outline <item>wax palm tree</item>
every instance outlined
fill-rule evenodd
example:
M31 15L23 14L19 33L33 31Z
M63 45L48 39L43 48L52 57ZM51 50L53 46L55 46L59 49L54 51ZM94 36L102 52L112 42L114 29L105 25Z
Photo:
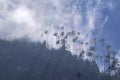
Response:
M96 60L99 59L100 55L98 54L96 54L95 58Z
M60 36L64 36L65 33L63 32L61 32Z
M56 41L57 41L57 37L58 33L55 33L52 35L56 37Z
M65 46L68 42L69 45L69 31L68 33L64 35L64 39L66 43ZM65 47L68 49L66 50L69 50L69 46Z
M84 43L87 45L90 43L88 42Z
M83 48L84 43L83 42L83 41L80 42L81 48L81 52L80 55L82 52L84 57L85 52Z
M44 33L46 34L48 40L48 31L46 29Z
M46 30L45 33L46 34L49 32Z
M78 42L78 52L80 55L80 32L77 32Z
M105 39L103 38L101 38L100 41L102 45L103 49L103 60L104 72L105 73L106 68L105 57L106 59L105 55L106 57L105 46Z
M91 55L92 59L93 60L95 61L95 55L98 55L96 54L97 48L96 46L90 46L88 50L89 51L93 53L92 57Z
M78 38L77 35L74 39L73 37L73 42L76 42Z
M78 35L80 35L80 32L77 32Z
M59 47L60 42L58 33L56 32L53 34L56 38L56 43Z
M111 74L111 70L109 69L111 64L111 45L107 45L106 48L107 55L106 56L106 62L107 70L106 70L108 75L107 79L110 80Z
M88 49L91 51L96 51L96 47L92 47L92 46Z
M93 52L89 52L91 51L87 52L87 56L92 57L93 56Z
M65 47L66 43L65 34L63 30L60 34L61 40L60 39L62 46L62 47L65 51L66 47L66 45ZM63 29L64 29L64 28L63 27Z
M77 36L73 38L72 42L76 44L77 43L78 45L77 41L78 43L78 36ZM73 49L75 51L77 50L75 50L77 46L76 45L75 47L73 43Z
M115 57L117 54L117 52L115 51L111 51L111 59L110 57L111 61L110 59L111 62L109 67L107 68L112 72L113 71L114 73L117 69L118 63L119 63L117 58Z
M93 57L95 61L95 56L97 53L96 54L97 50L97 39L95 38L92 40L94 41L94 45L93 50L94 54Z
M60 40L57 40L56 43L57 45L60 44Z
M116 51L111 51L111 58L114 59L116 58L114 57L118 54L117 53Z
M101 64L102 66L104 64L103 60L103 56L100 56ZM103 69L103 71L104 71L104 70Z
M79 57L81 58L84 57L85 51L83 49L80 53Z
M75 33L75 31L73 30L68 34L71 35L74 39ZM72 40L73 46L73 54L74 52L74 42L75 44L74 40Z
M57 33L52 34L55 36L57 36Z
M118 59L113 59L111 65L110 67L109 65L109 69L112 70L116 70L116 67Z
M47 37L46 36L46 40L44 40L44 41L47 47L48 39L48 31L46 29L44 33Z

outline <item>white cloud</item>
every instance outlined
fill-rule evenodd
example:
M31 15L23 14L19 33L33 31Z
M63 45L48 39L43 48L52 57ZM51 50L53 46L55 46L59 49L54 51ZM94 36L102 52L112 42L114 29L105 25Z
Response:
M88 42L93 38L92 32L98 27L104 26L105 23L107 19L104 20L103 16L102 15L102 9L103 9L109 6L112 7L112 4L107 3L101 0L92 0L87 1L81 0L77 0L73 2L73 0L35 0L37 1L29 0L5 0L0 0L0 39L15 40L15 39L28 38L32 41L37 41L42 42L45 40L49 41L48 42L48 45L55 48L59 48L58 47L56 44L56 37L52 35L56 32L60 33L61 31L60 27L64 26L65 27L64 32L66 33L70 31L75 30L75 32L81 32L81 36L79 38L81 41ZM78 43L72 43L73 36L69 36L70 39L67 40L67 44L70 51L73 52L73 45L78 46ZM46 35L44 34L45 30L48 30L48 34ZM74 51L74 54L79 54L76 49L76 51ZM84 49L88 48L86 47L88 46L84 45ZM104 5L104 7L100 6L103 5ZM88 36L88 37L85 36L89 35Z
M12 12L10 16L12 20L19 24L24 24L22 23L30 24L27 26L34 26L34 22L32 17L33 17L31 13L33 13L31 11L24 6L22 6L18 7L15 11Z

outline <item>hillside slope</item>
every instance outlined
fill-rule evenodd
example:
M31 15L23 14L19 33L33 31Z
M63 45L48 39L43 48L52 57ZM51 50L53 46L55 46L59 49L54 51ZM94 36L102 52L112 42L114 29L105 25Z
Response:
M62 48L58 50L53 50L55 49L49 50L47 49L44 44L42 45L38 43L34 44L35 43L30 43L22 41L15 41L11 42L0 40L0 80L78 80L80 74L81 79L79 80L98 80L99 76L99 71L97 66L95 62L91 62L82 60L81 58L77 58L76 56L72 56L70 52L67 51Z

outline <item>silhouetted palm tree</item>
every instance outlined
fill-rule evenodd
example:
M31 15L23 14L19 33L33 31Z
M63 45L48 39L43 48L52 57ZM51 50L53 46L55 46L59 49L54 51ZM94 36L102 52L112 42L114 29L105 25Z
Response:
M92 57L93 56L93 52L89 52L91 51L87 52L87 56Z
M103 60L103 56L100 56L101 64L102 66L104 64Z
M106 68L105 57L106 59L105 55L106 57L105 46L105 39L103 38L101 38L100 41L102 45L103 49L103 60L104 72L105 73Z
M74 39L73 37L73 42L77 42L75 41L79 38L77 37L75 37Z
M47 36L48 32L47 29L44 33L46 34L48 40L48 34Z
M77 39L75 39L79 41L77 41L78 43L78 53L80 53L80 32L77 32Z
M57 40L56 43L57 45L60 44L60 40Z
M111 74L110 65L111 67L111 48L112 46L111 45L107 45L106 48L106 54L107 52L106 56L106 60L107 72L108 75L107 79L110 80Z
M56 43L59 48L59 46L60 42L58 33L57 32L53 34L56 38Z
M52 34L56 37L56 42L57 40L57 35L59 34L56 33Z
M79 57L81 57L81 59L84 55L85 51L83 49L80 53Z
M78 35L80 35L80 32L77 32Z
M57 33L52 34L55 36L57 36Z
M46 30L45 33L46 34L49 32Z
M88 45L90 43L87 42L84 44Z
M96 51L96 47L90 47L89 50L92 51Z
M60 36L64 36L65 33L63 32L61 32Z
M96 53L95 55L96 51L96 47L94 46L90 46L88 50L90 51L88 52L92 52L91 59L92 57L92 62L94 60L95 62L95 57Z
M46 36L46 40L44 40L44 41L47 46L48 40L48 31L46 29L45 32L44 32Z

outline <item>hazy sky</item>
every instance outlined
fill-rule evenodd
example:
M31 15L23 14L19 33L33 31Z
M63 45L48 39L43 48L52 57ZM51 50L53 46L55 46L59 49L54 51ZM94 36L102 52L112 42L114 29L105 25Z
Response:
M112 44L114 48L115 49L119 50L120 48L120 36L119 38L120 32L120 0L0 0L0 39L10 40L22 39L26 39L33 42L38 42L42 43L45 39L46 40L49 47L52 47L56 49L60 47L56 44L57 39L56 38L53 34L57 32L59 34L62 32L61 27L64 27L65 36L68 32L70 32L74 30L76 33L79 32L81 33L79 37L77 42L73 43L72 41L75 36L69 34L66 45L68 49L73 53L71 54L75 54L79 55L78 50L77 50L79 45L78 43L79 41L83 41L84 43L89 42L95 37L99 38L103 31L107 42ZM91 44L87 45L80 46L82 47L86 50ZM76 48L75 51L73 51L73 45L77 47ZM47 29L48 33L46 35L45 32Z
M120 1L120 0L116 0L118 1L118 3L115 8L112 12L108 14L109 18L106 24L104 30L105 28L106 37L108 41L112 44L114 48L119 49L120 49L120 41L119 43L120 39L120 3L119 5Z
M52 35L57 32L57 33L61 33L61 27L65 26L64 27L64 31L66 35L69 32L74 30L76 32L81 32L81 34L79 38L80 41L89 42L94 37L93 33L95 30L98 37L105 28L106 28L107 36L110 36L110 29L112 29L113 25L111 22L113 22L111 18L112 16L114 17L116 21L113 21L117 23L117 19L115 18L114 13L117 2L114 2L114 0L33 0L0 0L0 39L13 40L20 39L24 39L24 38L34 42L41 42L41 43L45 40L47 40L49 46L54 48L58 48L56 44L56 37ZM73 51L73 45L79 46L78 45L78 43L72 43L72 38L73 40L74 36L69 36L69 40L67 40L67 46L72 53ZM47 30L48 30L48 34L46 35L43 33ZM87 49L87 47L88 46L84 45L84 49ZM114 39L110 41L112 42L116 41ZM74 52L74 54L77 54L77 52ZM114 36L115 33L111 34ZM111 37L107 37L107 38L111 38L112 36Z

